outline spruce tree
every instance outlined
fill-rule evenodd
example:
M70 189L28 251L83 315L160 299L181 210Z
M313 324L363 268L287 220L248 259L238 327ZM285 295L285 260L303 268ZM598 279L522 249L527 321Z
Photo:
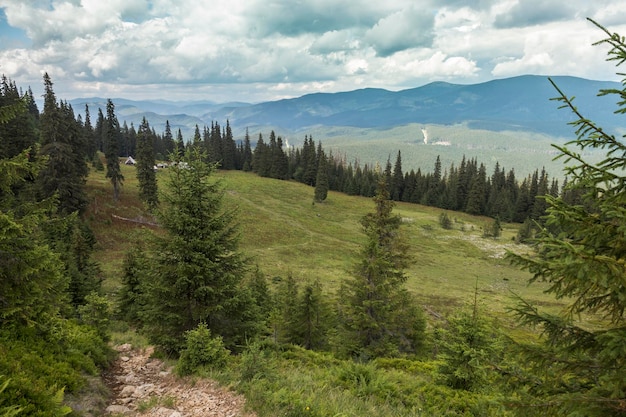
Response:
M108 98L106 111L107 113L103 128L103 141L105 144L105 155L107 162L106 178L109 178L113 187L115 202L119 199L120 188L123 183L124 177L121 171L119 161L119 152L120 130L119 123L115 114L115 107L112 101Z
M169 352L177 352L183 347L184 333L195 328L199 323L206 323L212 334L222 336L229 348L233 349L244 344L247 338L254 336L258 327L255 304L251 293L241 285L246 269L246 260L238 249L238 231L235 221L236 212L222 208L224 191L220 183L212 178L216 168L203 162L205 157L196 148L186 150L184 165L175 166L167 171L168 177L165 190L161 195L162 207L158 212L159 223L166 232L155 237L149 280L146 284L146 306L143 321L153 342Z
M538 234L535 254L530 256L509 254L510 259L533 274L532 282L544 283L547 292L568 305L561 315L550 314L527 302L522 302L515 310L521 323L537 326L541 329L544 344L529 346L525 360L536 372L529 387L538 394L533 398L523 398L531 407L544 415L622 416L626 414L626 353L624 349L626 337L626 324L624 314L626 307L626 227L626 157L626 145L580 112L571 99L552 82L558 93L557 100L573 114L577 138L562 146L554 145L565 164L569 190L581 190L581 204L571 204L563 198L550 195L545 197L548 206L545 221L546 226ZM624 38L597 24L608 36L597 44L610 46L609 59L621 64L626 61L626 46ZM626 88L601 91L601 94L616 94L620 99L617 113L626 113ZM598 162L589 162L584 156L587 149L603 149L607 155ZM589 325L585 317L594 317L593 325ZM522 394L527 388L516 390Z
M137 177L139 184L139 197L147 206L151 210L157 206L158 202L158 196L157 183L155 169L155 161L153 141L153 136L148 122L144 116L137 137Z
M404 185L404 177L402 171L402 166L401 153L399 150L398 152L391 180L391 184L390 193L392 200L397 201L401 201L403 196Z
M305 348L319 350L324 349L327 345L327 334L332 324L330 309L322 292L322 288L319 282L307 283L298 295L294 311L293 321L292 319L294 341Z
M41 226L47 222L47 213L54 209L54 204L51 198L37 203L24 201L13 193L15 188L36 176L43 165L40 159L30 160L27 149L21 153L9 159L0 159L0 254L0 319L0 327L5 328L11 323L16 323L32 325L46 321L55 316L67 305L67 290L69 283L58 254L51 249L42 232Z
M419 348L424 334L425 320L422 312L404 286L407 278L404 271L410 261L408 246L400 233L401 220L399 216L392 214L393 203L390 199L386 181L381 177L378 182L378 190L374 200L375 207L373 212L364 216L361 221L367 239L361 251L360 259L351 278L343 282L340 291L340 308L339 315L341 340L337 349L347 355L367 360L378 356L394 356L404 352L416 352Z
M73 111L67 103L58 103L54 94L52 81L46 72L44 76L45 93L44 98L44 110L41 116L41 131L42 141L41 154L48 158L48 165L40 172L39 181L42 194L44 198L57 194L59 201L58 209L60 213L69 214L77 211L81 213L85 210L88 202L84 187L88 173L87 158L87 146L82 129L75 119Z
M175 149L175 143L169 122L169 120L166 120L165 130L163 136L164 148L162 156L161 154L162 159L166 159Z
M244 145L242 159L243 159L242 164L242 170L247 172L252 170L252 153L250 139L248 130L246 127L246 131L244 139Z
M37 118L27 110L28 104L32 99L28 96L21 96L15 83L3 76L0 86L0 120L4 114L5 122L0 122L0 158L10 158L16 156L26 149L34 146L38 139L37 124Z
M314 202L322 202L326 200L328 193L329 187L328 176L328 172L327 161L325 153L322 150L319 158L319 162L318 166L314 192Z

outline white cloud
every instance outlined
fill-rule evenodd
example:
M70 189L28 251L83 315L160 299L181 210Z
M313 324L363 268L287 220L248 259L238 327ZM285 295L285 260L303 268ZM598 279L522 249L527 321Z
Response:
M365 34L365 38L369 43L373 45L379 55L383 56L387 56L405 49L421 47L428 47L432 44L433 32L434 16L428 8L419 8L414 5L405 9L399 10L382 18Z
M346 90L366 86L394 89L412 87L437 79L460 82L483 81L490 78L529 73L568 74L600 79L613 77L614 67L604 62L606 48L590 46L605 35L583 18L590 16L626 35L626 0L600 0L590 4L584 0L573 0L565 6L558 0L479 0L471 3L460 0L388 0L383 3L364 0L237 0L188 1L166 0L43 0L39 1L0 0L9 24L24 31L32 41L30 47L0 46L0 70L19 84L40 86L42 72L48 71L57 87L65 89L73 96L84 95L83 91L137 94L162 94L163 84L175 95L222 94L226 99L258 97L264 90L269 97L326 90Z

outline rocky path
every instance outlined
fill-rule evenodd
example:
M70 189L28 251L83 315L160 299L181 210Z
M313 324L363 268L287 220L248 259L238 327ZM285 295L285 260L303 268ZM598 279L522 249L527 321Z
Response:
M126 344L115 347L120 356L104 379L113 394L109 406L105 409L108 416L173 417L255 417L255 414L244 412L244 398L219 386L216 382L204 379L196 380L192 383L188 380L179 378L172 374L162 361L150 357L152 352L152 348L137 350Z

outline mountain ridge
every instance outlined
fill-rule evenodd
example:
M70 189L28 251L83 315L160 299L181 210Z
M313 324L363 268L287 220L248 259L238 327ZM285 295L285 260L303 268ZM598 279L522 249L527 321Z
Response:
M475 84L459 84L437 81L417 87L396 91L377 88L369 88L333 93L315 92L298 97L258 103L233 102L217 103L210 100L181 101L113 99L120 122L126 121L137 126L146 114L159 115L158 120L148 120L157 132L164 130L165 120L169 120L172 127L180 128L187 139L196 126L210 125L214 120L223 125L228 120L234 132L242 133L248 127L254 132L269 129L277 129L295 133L319 126L344 126L364 128L387 128L414 123L447 125L464 124L469 128L497 131L523 131L546 134L557 137L571 136L571 115L552 100L558 94L547 78L552 79L566 95L576 97L575 103L587 117L597 122L607 130L620 131L620 119L614 114L616 100L609 97L598 97L599 90L620 88L621 84L617 82L592 80L569 76L522 75L515 77L497 79ZM95 107L103 108L107 100L93 97L69 100L74 107L89 105L93 116Z

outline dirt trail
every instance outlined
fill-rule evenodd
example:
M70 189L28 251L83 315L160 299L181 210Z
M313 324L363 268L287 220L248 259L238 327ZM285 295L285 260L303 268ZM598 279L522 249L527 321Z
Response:
M110 416L174 417L257 417L254 413L243 412L245 401L243 397L219 386L216 382L205 379L196 380L193 384L188 380L176 377L162 361L151 358L153 348L141 349L133 349L130 345L126 344L115 347L120 356L105 377L105 381L113 394L105 413Z

